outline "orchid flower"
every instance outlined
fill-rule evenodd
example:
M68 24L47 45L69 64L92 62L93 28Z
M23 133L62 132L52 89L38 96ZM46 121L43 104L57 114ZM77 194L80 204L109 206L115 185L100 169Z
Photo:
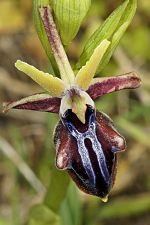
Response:
M4 108L4 113L11 109L20 109L33 110L45 112L58 113L60 118L55 130L54 141L56 148L56 167L61 170L67 170L69 174L80 189L86 193L100 197L103 201L107 201L107 197L115 181L117 158L117 153L124 151L126 146L125 140L116 130L112 121L105 113L97 111L93 101L106 94L125 89L133 89L140 86L140 78L133 72L128 73L120 76L107 77L103 78L94 78L97 68L110 44L110 42L106 39L100 42L93 52L90 58L82 68L75 75L72 69L62 44L53 19L50 7L41 7L39 10L51 47L53 53L59 69L61 79L48 73L45 73L26 63L18 60L15 65L17 69L23 72L30 77L43 88L45 92L40 94L36 94L11 103L5 103Z

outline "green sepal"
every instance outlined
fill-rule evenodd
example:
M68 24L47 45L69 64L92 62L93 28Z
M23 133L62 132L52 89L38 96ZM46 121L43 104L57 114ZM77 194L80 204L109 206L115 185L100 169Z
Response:
M109 40L111 43L99 65L97 72L100 72L105 66L109 61L111 57L121 38L131 22L134 15L136 11L137 4L137 0L126 0L123 4L118 7L106 20L94 33L87 42L76 66L76 69L80 69L82 66L86 64L86 61L88 61L92 54L94 49L98 46L101 41L105 39Z
M81 24L89 9L91 4L91 0L83 0L85 1L77 0L52 0L51 3L52 7L54 11L54 15L56 19L57 27L59 30L62 42L64 45L68 45L76 35L79 29Z
M52 53L51 47L49 42L48 39L44 26L39 13L39 8L43 6L47 6L50 5L50 0L33 0L33 17L34 23L38 36L45 51L48 57L51 64L50 71L53 75L57 73L56 72L54 73L53 69L57 69L55 70L58 71L57 65L55 61L54 57Z

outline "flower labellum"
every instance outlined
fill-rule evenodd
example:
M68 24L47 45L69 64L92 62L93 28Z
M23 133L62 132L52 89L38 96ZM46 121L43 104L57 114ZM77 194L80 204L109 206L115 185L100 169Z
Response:
M116 174L117 153L125 150L126 145L125 140L117 131L114 127L112 120L105 114L96 110L94 100L108 93L124 89L132 89L140 86L140 78L133 72L128 73L123 75L105 78L93 78L95 74L99 64L108 48L111 42L105 39L97 46L89 60L78 72L76 76L74 74L60 40L52 15L50 7L41 7L39 10L52 50L60 72L61 79L40 71L34 67L27 64L21 61L17 61L15 65L18 69L26 74L41 86L45 91L45 93L37 94L27 97L18 101L4 104L4 113L12 108L17 109L23 109L47 112L59 113L60 119L55 130L54 141L56 148L56 165L59 170L66 170L73 180L81 190L89 194L100 197L103 201L107 201L108 195L114 183Z
M66 110L64 114L61 116L61 120L58 124L55 131L55 139L54 137L56 148L56 166L60 169L66 169L72 178L76 183L80 189L89 194L95 195L100 197L105 201L110 190L114 182L116 171L116 166L117 158L116 152L121 151L125 149L125 141L123 137L116 131L110 118L103 113L96 111L94 104L90 105L87 101L87 106L85 114L85 125L79 120L74 112L70 109Z

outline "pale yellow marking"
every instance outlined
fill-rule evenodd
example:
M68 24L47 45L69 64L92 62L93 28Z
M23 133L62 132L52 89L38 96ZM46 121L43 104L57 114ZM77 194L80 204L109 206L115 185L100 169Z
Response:
M93 53L89 60L90 61L87 61L85 65L81 68L77 74L76 79L75 77L75 82L78 86L84 90L87 90L95 74L99 64L103 57L111 42L106 39L104 39L96 48Z
M31 78L37 83L44 89L49 92L51 96L61 96L62 94L65 90L65 86L64 82L60 79L56 77L54 77L48 73L45 73L39 70L33 66L26 63L22 61L18 60L17 61L15 64L16 68L21 71L23 72Z
M105 197L100 199L102 200L102 201L106 203L107 201L108 203L108 195Z

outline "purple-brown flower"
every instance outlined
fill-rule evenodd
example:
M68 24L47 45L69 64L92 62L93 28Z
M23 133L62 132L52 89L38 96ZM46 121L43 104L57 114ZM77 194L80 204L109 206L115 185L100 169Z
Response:
M81 190L89 194L95 195L106 201L108 194L114 183L116 174L117 152L125 150L125 140L117 131L114 127L112 120L105 114L96 110L94 100L108 93L124 89L137 88L140 84L140 79L135 73L131 72L124 75L105 78L93 78L96 72L98 66L110 43L107 39L103 40L94 51L88 62L78 72L76 77L69 63L61 42L49 7L44 7L40 9L40 13L52 50L60 71L61 80L58 78L43 72L30 65L19 60L15 64L17 68L25 73L41 86L42 86L46 93L37 94L27 97L15 102L5 104L4 111L7 111L11 109L23 109L47 112L59 113L60 120L56 127L55 131L54 140L56 148L56 165L58 169L67 170L69 174Z

